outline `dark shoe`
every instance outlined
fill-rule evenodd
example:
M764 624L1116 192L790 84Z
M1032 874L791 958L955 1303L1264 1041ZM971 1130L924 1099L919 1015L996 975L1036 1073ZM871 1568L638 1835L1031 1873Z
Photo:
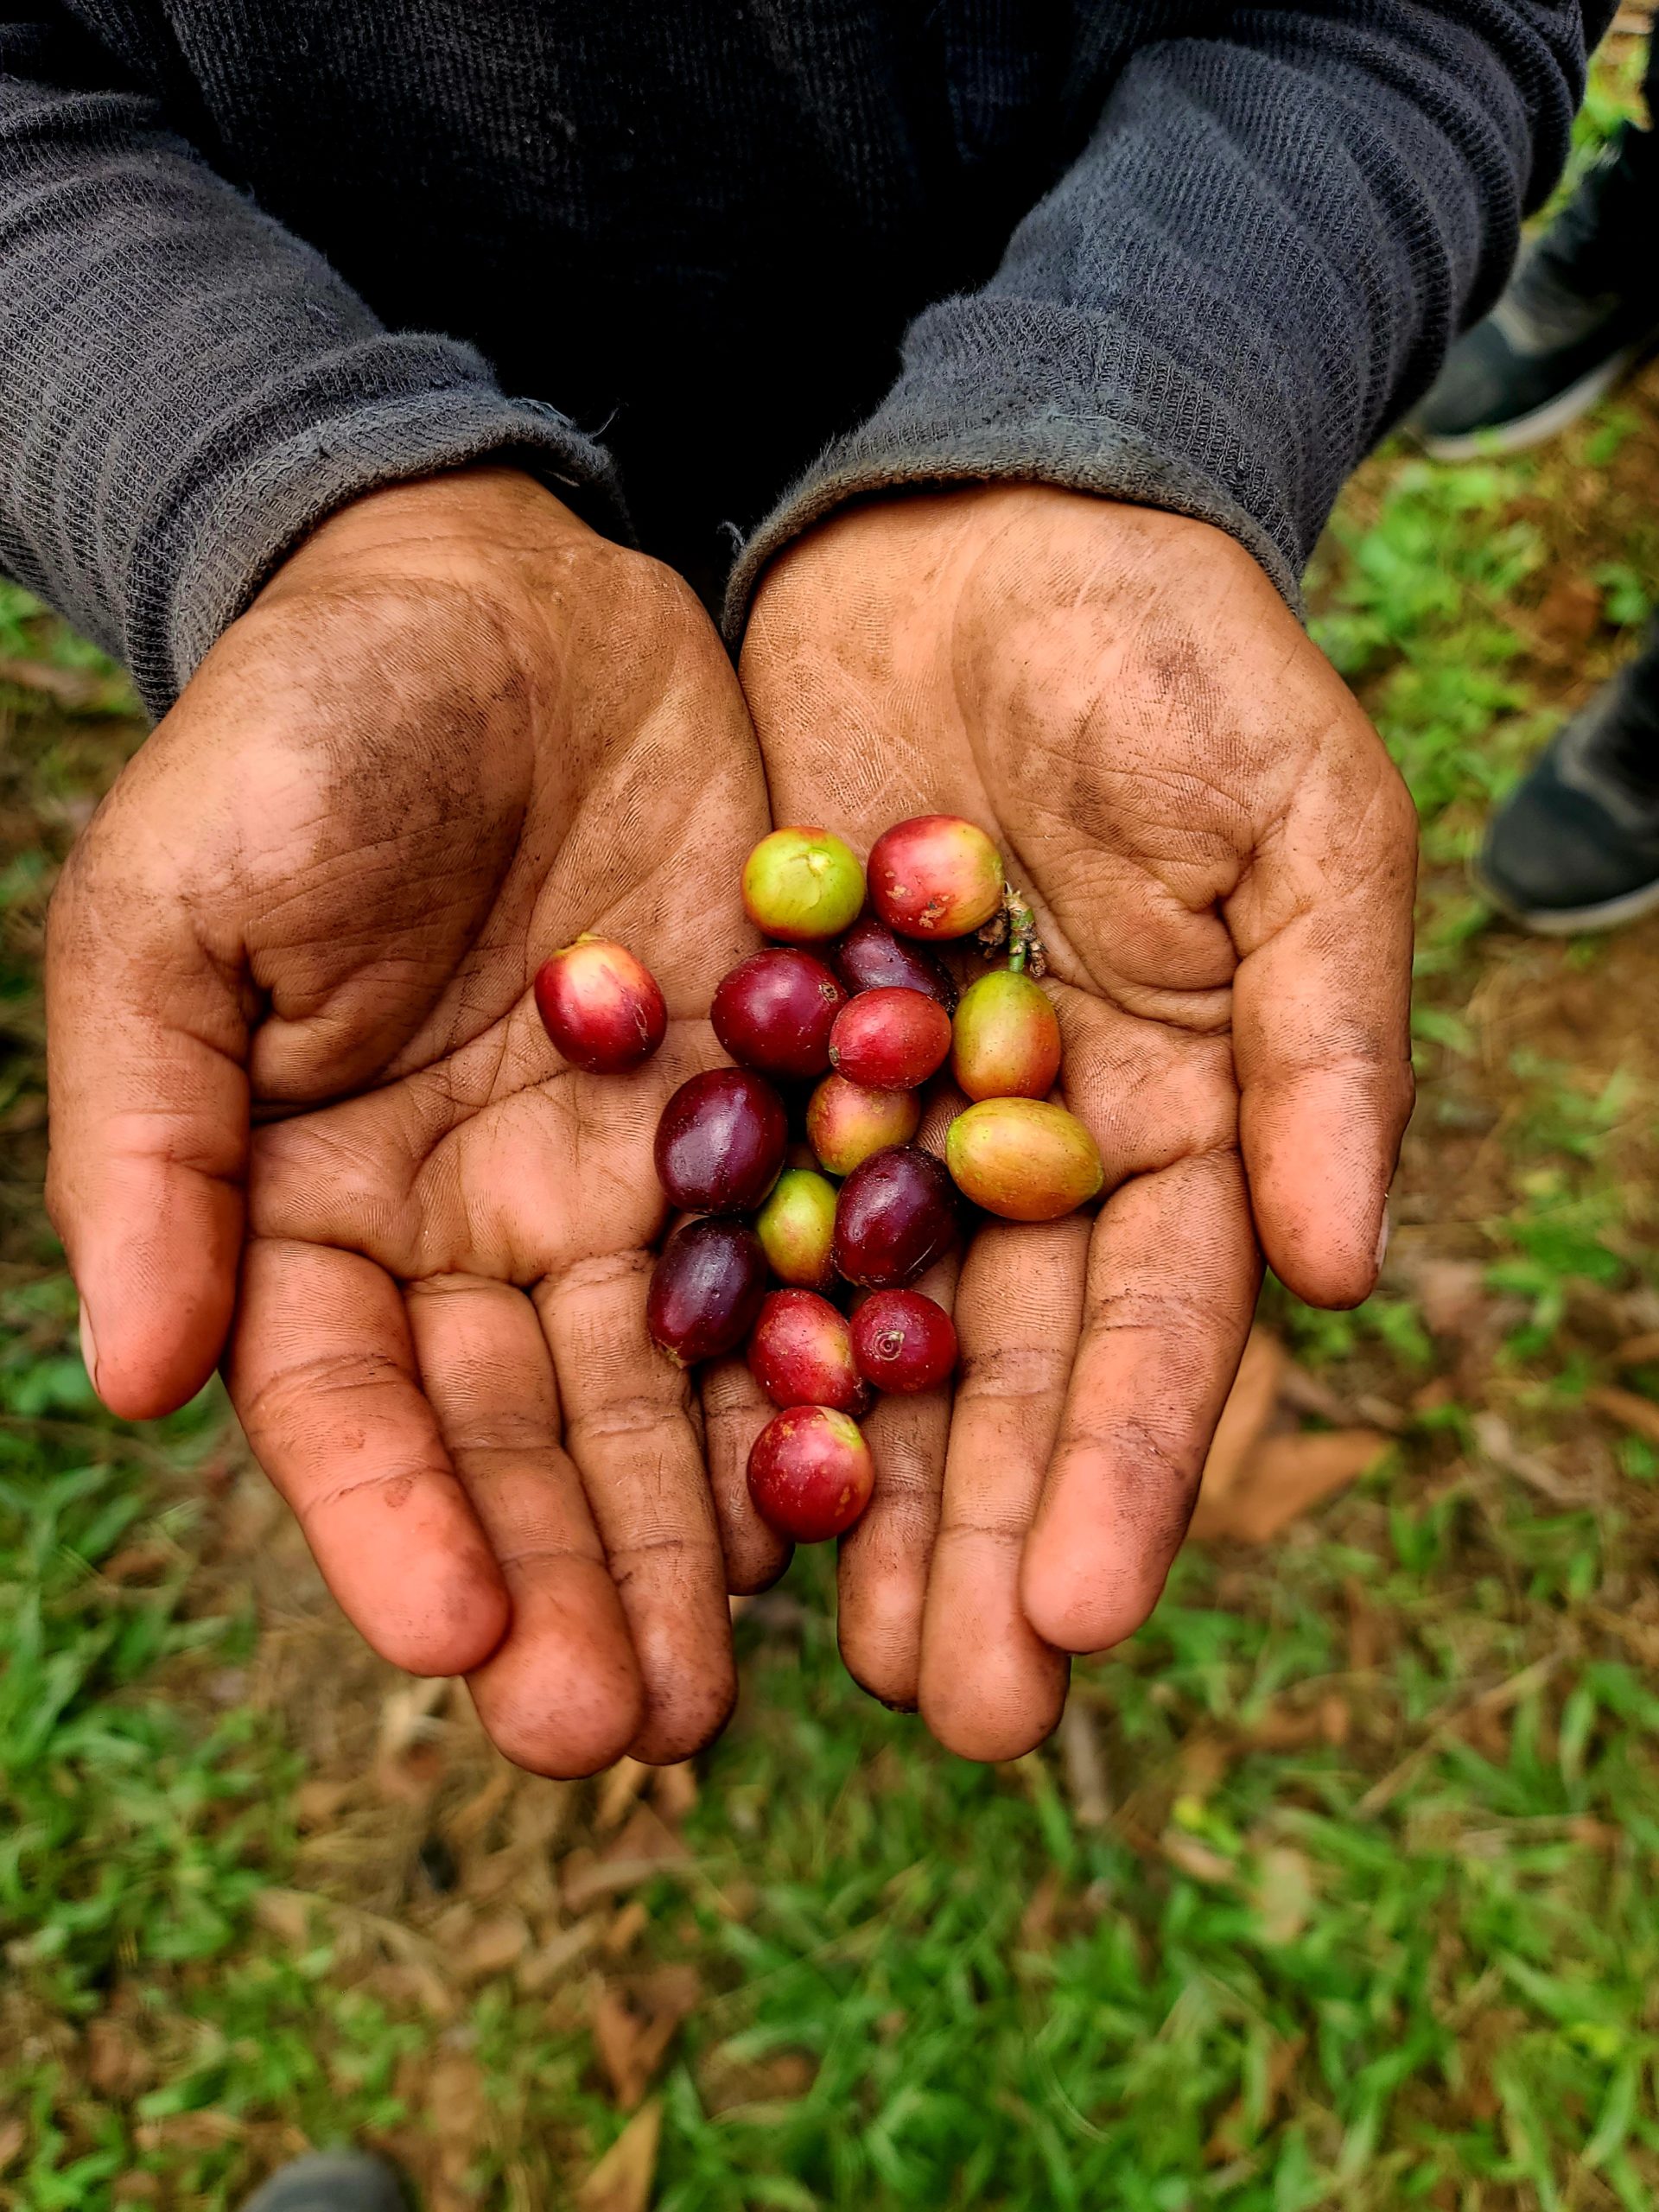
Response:
M409 2212L409 2203L393 2169L378 2158L355 2152L310 2153L285 2166L264 2183L243 2208L243 2212Z
M1454 345L1434 386L1413 417L1412 427L1429 454L1446 461L1521 449L1553 435L1588 409L1659 342L1659 255L1653 233L1659 226L1659 135L1625 125L1590 170L1554 223L1524 249L1507 289L1492 313Z
M1508 916L1536 933L1554 935L1615 926L1659 906L1659 625L1640 658L1611 680L1558 735L1493 817L1475 871L1481 889Z

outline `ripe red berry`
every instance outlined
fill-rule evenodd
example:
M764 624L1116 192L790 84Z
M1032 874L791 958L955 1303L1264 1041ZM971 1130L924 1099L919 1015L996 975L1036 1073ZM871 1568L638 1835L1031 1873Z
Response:
M855 1362L849 1323L830 1302L808 1289L787 1288L769 1293L762 1304L748 1347L748 1365L757 1382L775 1404L785 1408L814 1403L856 1415L868 1409L872 1395Z
M950 1175L936 1156L911 1145L874 1154L849 1175L838 1193L835 1235L835 1255L838 1270L847 1280L867 1288L906 1285L949 1248L956 1230L956 1211Z
M911 1395L933 1389L947 1378L956 1365L958 1354L957 1337L951 1318L933 1300L912 1289L890 1289L874 1292L855 1313L849 1332L854 1358L863 1379L881 1391Z
M914 1089L937 1071L950 1050L951 1019L935 999L908 988L882 987L849 1000L836 1017L830 1040L830 1057L838 1073L860 1085L878 1090Z
M906 1144L915 1135L920 1122L920 1105L912 1091L872 1091L832 1072L817 1087L809 1101L806 1116L807 1137L814 1153L829 1174L845 1177L873 1154L897 1144Z
M921 945L902 939L874 916L866 915L855 923L836 948L833 961L836 975L850 995L883 988L907 988L937 999L948 1014L955 1009L957 995L956 983L938 957Z
M1061 1062L1061 1036L1058 1019L1046 994L1030 976L1004 969L982 975L963 994L954 1020L950 1068L958 1085L974 1102L998 1096L1044 1097L1055 1083Z
M811 943L837 936L855 919L864 901L865 877L856 856L841 838L818 827L795 827L776 830L753 849L744 867L741 883L744 905L752 920L766 934L791 944Z
M674 1205L690 1211L723 1213L748 1211L761 1204L779 1175L787 1141L787 1122L782 1101L765 1079L743 1069L714 1069L690 1078L672 1095L663 1109L655 1140L655 1163L663 1188Z
M765 1296L766 1276L766 1261L755 1236L747 1227L729 1220L705 1217L685 1224L670 1237L653 1269L647 1293L646 1324L652 1340L683 1367L734 1350L750 1331Z
M864 1510L874 1488L874 1465L869 1449L855 1421L833 1408L807 1405L780 1411L753 1442L748 1463L748 1488L757 1511L777 1532L799 1543L824 1541L845 1532Z
M666 1031L666 1008L661 990L648 969L625 947L586 933L545 960L534 978L533 991L538 1012L552 1043L572 1065L587 1072L620 1073L639 1066L658 1049Z
M946 1156L951 1177L970 1201L1001 1217L1019 1221L1048 1221L1067 1215L1098 1194L1104 1179L1103 1162L1095 1139L1083 1123L1058 1104L1028 1097L998 1097L971 1105L951 1123L946 1140Z
M786 1166L756 1217L753 1228L772 1270L785 1284L819 1290L830 1288L836 1281L833 1251L833 1228L836 1202L836 1186L815 1168Z
M823 1074L830 1064L830 1033L847 995L830 970L810 953L795 949L769 948L751 956L729 972L717 987L711 1007L712 1027L721 1046L741 1064L777 1078L809 1079Z
M868 891L880 918L894 930L907 936L941 940L966 936L988 921L1002 905L1004 880L1001 860L993 842L975 823L947 815L928 815L905 821L885 831L871 852L868 868Z

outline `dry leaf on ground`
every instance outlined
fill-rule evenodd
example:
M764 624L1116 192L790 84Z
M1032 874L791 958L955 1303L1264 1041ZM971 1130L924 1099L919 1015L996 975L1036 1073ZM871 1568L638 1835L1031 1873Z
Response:
M600 1782L594 1824L598 1833L607 1833L620 1824L655 1772L651 1766L625 1755L603 1774Z
M567 1910L579 1913L601 1898L631 1889L657 1874L688 1863L690 1856L683 1841L648 1804L638 1803L623 1827L597 1858L580 1849L569 1854L561 1867L561 1892Z
M810 2091L817 2073L817 2063L804 2052L784 2050L757 2058L734 2058L728 2046L721 2046L705 2055L698 2069L698 2088L705 2111L711 2118L730 2113L743 2107L785 2104L798 2101ZM747 2117L757 2122L761 2115L752 2112Z
M1182 1741L1176 1754L1182 1794L1206 1800L1226 1779L1239 1754L1235 1742L1230 1737L1198 1728Z
M696 1969L689 1965L669 1965L643 1976L596 1986L592 2005L592 2029L595 2048L618 2105L627 2111L641 2101L680 2024L701 2000L702 1990Z
M137 1541L124 1547L103 1563L98 1571L105 1581L119 1585L154 1580L175 1569L181 1556L177 1546L159 1540Z
M515 1911L504 1911L481 1920L473 1929L457 1961L459 1972L467 1980L483 1980L505 1973L527 1954L531 1944L531 1930L523 1917Z
M582 2212L647 2212L654 2180L662 2123L661 2104L654 2099L639 2110L578 2189L575 2201Z
M450 1687L447 1677L435 1677L424 1680L404 1682L387 1692L382 1700L377 1744L378 1757L385 1759L397 1758L417 1742L426 1740L437 1732L442 1724L433 1717Z
M255 1922L292 1950L302 1949L310 1940L314 1900L305 1893L284 1887L271 1886L257 1893L252 1904Z
M1352 1425L1353 1414L1347 1402L1332 1386L1328 1381L1293 1362L1287 1362L1281 1375L1279 1395L1281 1403L1294 1412L1321 1420L1334 1427Z
M1200 1840L1181 1831L1173 1829L1166 1832L1160 1843L1164 1856L1173 1866L1192 1878L1207 1885L1230 1885L1236 1881L1237 1871L1232 1860Z
M342 1810L352 1793L352 1783L336 1779L314 1777L300 1785L292 1802L296 1819L300 1827L309 1834L327 1830Z
M699 1786L694 1764L690 1760L658 1769L652 1788L652 1796L657 1808L668 1824L677 1827L695 1808L698 1799Z
M1272 1436L1260 1441L1231 1487L1220 1499L1210 1500L1202 1493L1193 1525L1196 1534L1261 1544L1271 1539L1315 1503L1368 1473L1389 1446L1389 1440L1377 1430L1356 1429Z
M519 1776L508 1827L514 1845L546 1851L558 1840L572 1815L576 1802L577 1786L572 1783Z
M1027 1902L1020 1923L1020 1941L1026 1948L1046 1952L1052 1946L1062 1896L1062 1883L1058 1871L1051 1867L1040 1878Z
M378 1759L372 1772L377 1794L386 1802L421 1806L430 1801L445 1777L445 1762L442 1748L435 1743L417 1743L394 1757Z
M1491 1300L1485 1284L1484 1267L1478 1262L1444 1257L1425 1257L1411 1270L1411 1284L1426 1326L1433 1337L1463 1343L1478 1334L1490 1316Z
M1221 1414L1205 1466L1198 1510L1204 1512L1205 1500L1221 1500L1230 1491L1249 1455L1274 1416L1287 1361L1284 1346L1268 1332L1258 1326L1250 1332L1232 1389Z
M1301 1749L1319 1739L1322 1726L1317 1710L1294 1707L1278 1699L1269 1703L1243 1731L1244 1738L1252 1747L1275 1753Z
M1347 1618L1347 1657L1350 1672L1358 1675L1373 1671L1382 1658L1387 1626L1386 1617L1372 1605L1358 1578L1351 1575L1344 1579L1344 1592Z
M472 1797L448 1819L444 1825L445 1839L453 1845L460 1846L484 1834L512 1796L518 1776L505 1767L491 1774Z
M1293 1942L1306 1927L1315 1897L1311 1861L1304 1853L1288 1845L1274 1845L1263 1851L1259 1860L1255 1895L1262 1937L1268 1943L1282 1944Z
M601 1941L606 1929L606 1915L597 1910L568 1928L557 1931L541 1948L518 1964L516 1978L518 1987L527 1994L538 1994L554 1984Z
M418 2006L435 2021L446 2022L454 2018L461 2001L458 1994L434 1967L416 1960L381 1963L373 1968L364 1985L391 2007Z
M158 2120L141 2121L133 2130L134 2142L142 2152L174 2151L190 2152L217 2152L228 2143L242 2140L246 2133L243 2122L229 2114L208 2110L172 2113Z
M639 1862L669 1865L683 1863L690 1856L686 1845L677 1834L669 1828L652 1806L638 1803L623 1828L605 1850L603 1856L607 1863L620 1864Z
M630 1901L615 1916L605 1932L603 1947L607 1956L615 1959L625 1956L649 1925L649 1914L642 1901L636 1898Z
M1217 2163L1243 2155L1266 2120L1270 2120L1289 2087L1299 2059L1306 2044L1305 2036L1274 2044L1267 2065L1265 2080L1262 2084L1262 2107L1251 2119L1243 2099L1236 2100L1221 2119L1206 2149L1206 2157Z
M1576 670L1582 653L1602 624L1604 614L1602 594L1597 585L1587 577L1567 569L1554 577L1532 616L1535 636L1548 646L1556 648L1560 658Z
M419 2099L435 2140L441 2175L452 2187L461 2183L486 2131L488 2107L480 2068L472 2055L459 2051L444 2051L427 2075Z
M1608 1386L1592 1388L1586 1392L1586 1402L1605 1413L1626 1429L1649 1442L1659 1443L1659 1404L1634 1392Z
M86 2027L84 2048L86 2077L91 2087L103 2097L128 2098L149 2087L154 2074L154 2064L149 2051L138 2042L125 2022L109 2014L94 2018Z

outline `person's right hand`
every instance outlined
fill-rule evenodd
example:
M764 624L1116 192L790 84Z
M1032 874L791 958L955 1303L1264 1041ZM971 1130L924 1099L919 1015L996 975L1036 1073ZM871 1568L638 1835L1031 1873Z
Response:
M1048 947L1048 991L1064 1030L1063 1097L1098 1141L1108 1179L1101 1208L1043 1226L981 1221L953 1287L946 1267L929 1287L954 1306L962 1352L953 1390L884 1400L868 1421L877 1487L841 1550L839 1638L854 1676L892 1705L914 1705L949 1749L980 1759L1018 1757L1053 1728L1066 1695L1067 1654L1109 1648L1147 1618L1185 1533L1209 1445L1251 1324L1263 1253L1294 1293L1318 1305L1352 1305L1371 1293L1381 1262L1388 1188L1412 1098L1408 1017L1416 820L1408 793L1360 709L1247 550L1217 529L1182 517L1040 485L984 485L875 499L842 509L780 554L760 584L740 664L778 820L831 823L863 850L893 821L931 811L967 816L993 835Z
M340 1604L378 1651L415 1673L467 1673L485 1726L510 1758L549 1774L593 1771L626 1751L654 1762L683 1758L718 1731L734 1694L724 1572L690 1391L645 1336L648 1248L664 1224L651 1139L668 1090L717 1055L705 1019L714 982L753 943L736 895L742 857L767 826L759 760L734 675L703 612L677 577L599 537L518 471L482 467L362 498L315 532L225 635L111 792L72 856L52 908L48 956L52 1211L80 1292L87 1366L105 1404L130 1419L165 1414L200 1388L229 1342L228 1384L256 1453L296 1512ZM541 959L585 930L620 939L653 969L671 1009L667 1042L638 1076L586 1077L564 1065L538 1024L529 985Z

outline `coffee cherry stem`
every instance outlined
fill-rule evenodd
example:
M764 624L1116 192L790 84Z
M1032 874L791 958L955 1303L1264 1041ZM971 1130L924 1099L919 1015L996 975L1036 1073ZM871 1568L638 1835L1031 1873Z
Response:
M1009 906L1009 947L1007 966L1011 973L1020 974L1025 972L1034 950L1040 959L1041 948L1036 938L1034 918L1029 908L1021 902ZM1005 890L1005 899L1016 899L1019 895Z
M1039 979L1047 972L1046 951L1036 930L1034 916L1023 893L1005 881L1001 910L977 933L977 941L988 956L1007 946L1007 965L1011 973L1027 973Z

